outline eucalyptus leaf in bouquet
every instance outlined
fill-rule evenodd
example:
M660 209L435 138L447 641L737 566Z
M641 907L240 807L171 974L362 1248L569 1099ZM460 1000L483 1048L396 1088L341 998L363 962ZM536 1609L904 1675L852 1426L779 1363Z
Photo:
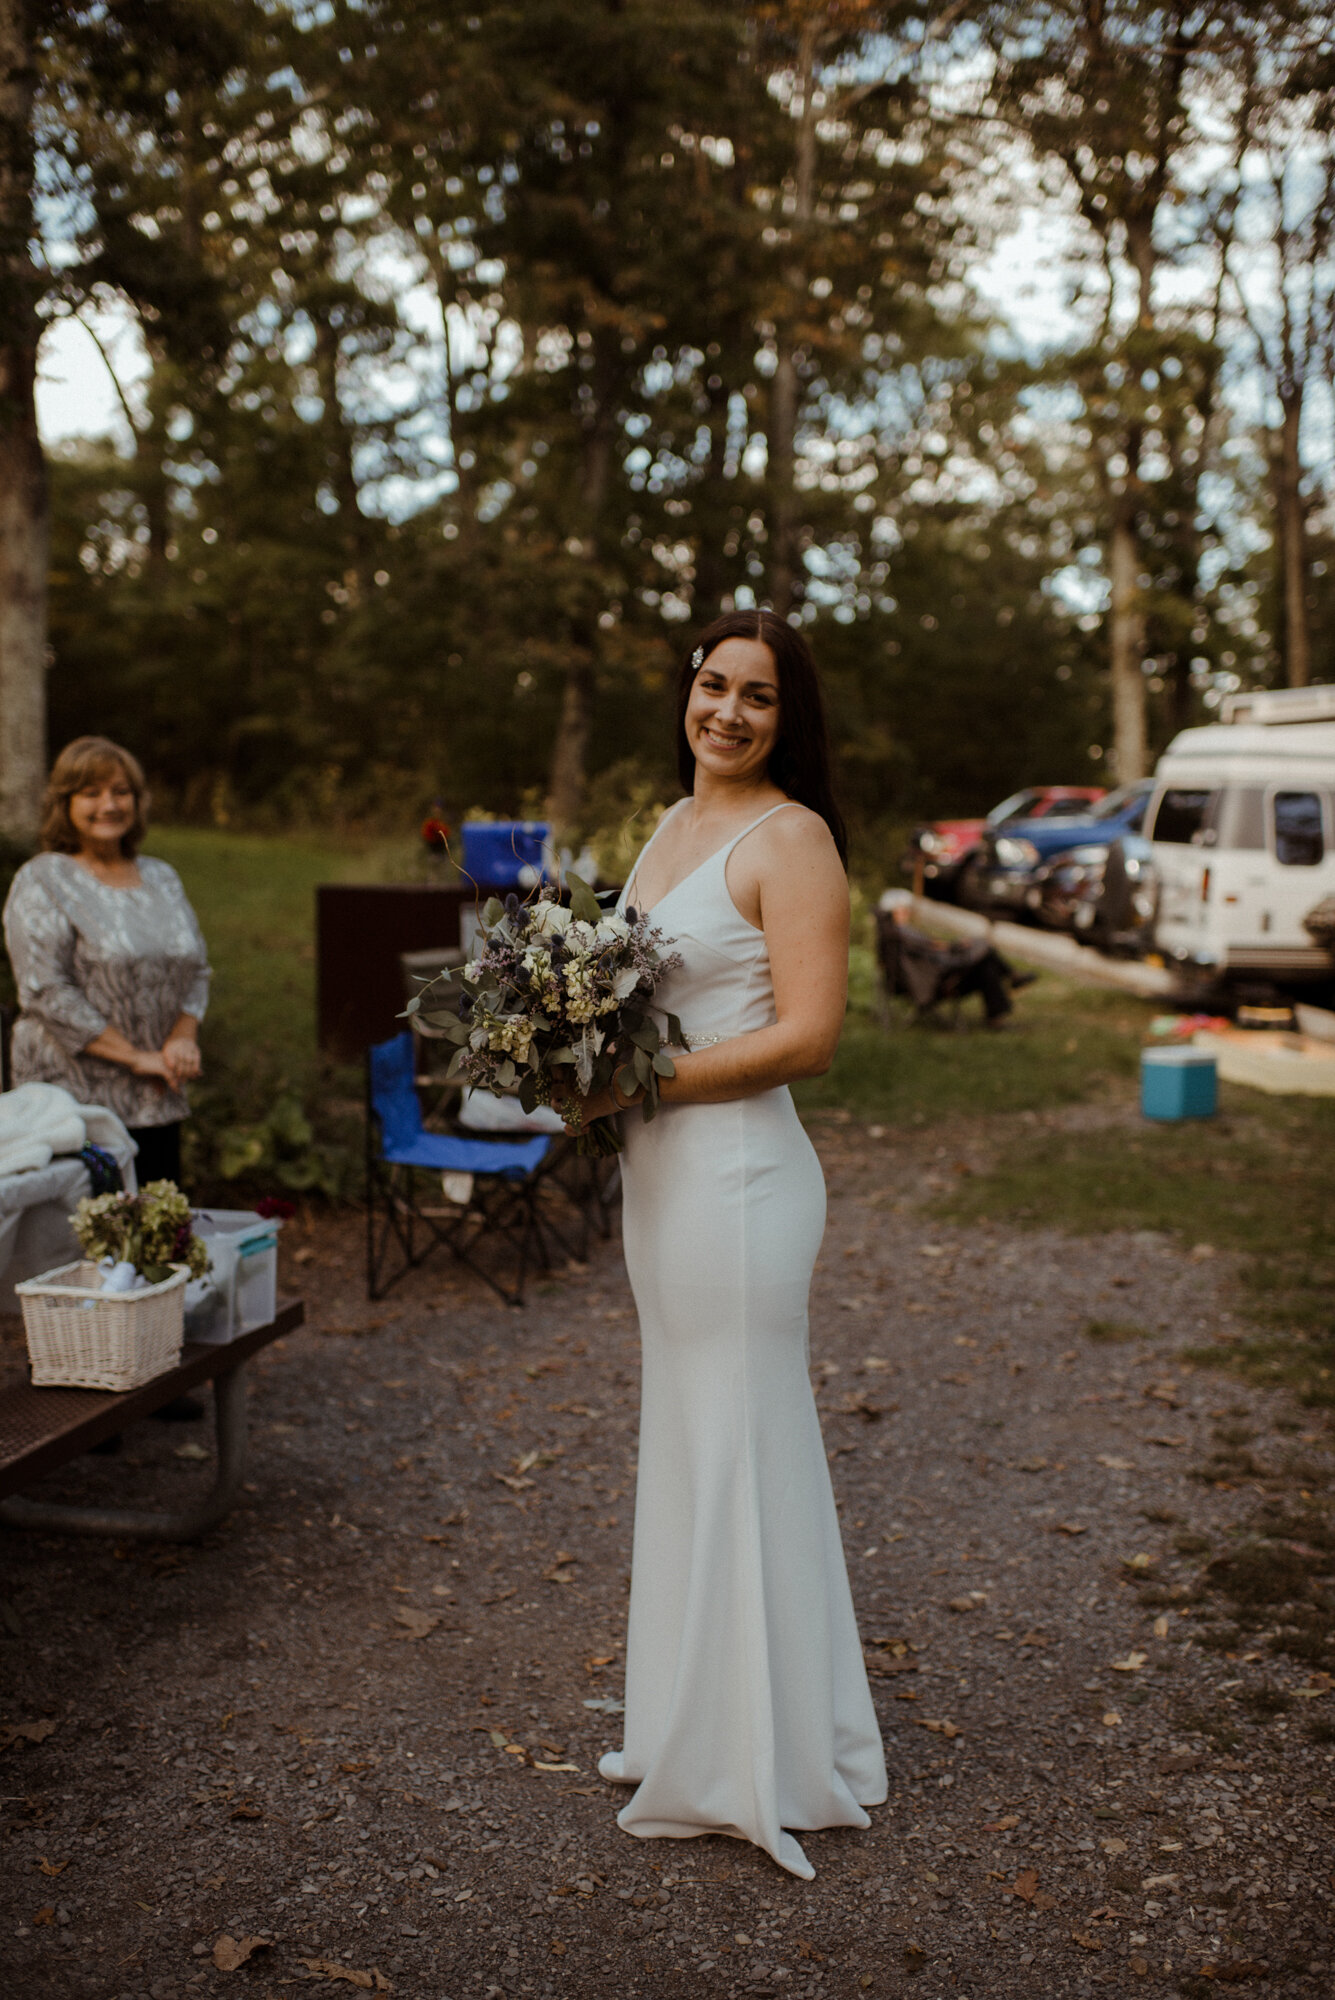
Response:
M569 906L552 896L491 898L481 910L478 944L468 964L430 980L406 1008L456 1046L447 1075L499 1096L517 1095L526 1112L556 1102L570 1124L578 1124L580 1102L613 1084L624 1099L642 1091L643 1117L651 1120L658 1107L660 1081L675 1074L668 1048L685 1046L679 1021L668 1013L661 1028L651 1005L655 989L682 961L663 934L642 918L602 910L592 889L577 875L567 875ZM578 1132L578 1150L601 1155L621 1149L613 1120L600 1119Z

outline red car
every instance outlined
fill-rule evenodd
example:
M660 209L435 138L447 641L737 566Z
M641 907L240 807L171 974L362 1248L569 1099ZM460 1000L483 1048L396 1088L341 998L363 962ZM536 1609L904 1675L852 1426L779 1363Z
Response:
M901 872L910 883L916 883L920 867L924 892L941 900L954 901L961 871L978 849L985 830L1013 820L1081 816L1104 795L1104 787L1046 786L1023 789L1001 802L983 819L940 820L914 829L901 861Z

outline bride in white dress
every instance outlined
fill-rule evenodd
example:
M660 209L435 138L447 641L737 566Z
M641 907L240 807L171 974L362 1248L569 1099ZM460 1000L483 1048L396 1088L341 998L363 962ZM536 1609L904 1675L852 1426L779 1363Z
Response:
M603 1776L636 1788L618 1823L640 1838L727 1834L753 1841L796 1876L815 1873L792 1830L870 1825L866 1809L888 1795L882 1745L865 1673L822 1439L808 1375L808 1292L826 1218L823 1176L786 1085L827 1069L839 1039L845 1004L849 917L842 822L832 798L819 686L805 639L772 613L737 612L711 626L683 670L679 701L679 769L687 796L666 815L637 865L622 902L650 913L685 961L659 989L656 1004L678 1016L692 1052L678 1057L655 1122L625 1119L623 1242L642 1333L643 1385L623 1748L600 1760ZM615 1109L607 1095L586 1105L586 1118Z

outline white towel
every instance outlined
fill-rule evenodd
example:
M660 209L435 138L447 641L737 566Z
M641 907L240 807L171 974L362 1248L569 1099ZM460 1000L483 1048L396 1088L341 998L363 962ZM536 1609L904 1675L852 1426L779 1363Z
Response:
M86 1143L95 1143L114 1154L129 1185L134 1183L132 1162L138 1149L119 1118L103 1106L79 1104L68 1092L52 1084L31 1081L0 1095L0 1175L45 1168L56 1155L78 1153Z

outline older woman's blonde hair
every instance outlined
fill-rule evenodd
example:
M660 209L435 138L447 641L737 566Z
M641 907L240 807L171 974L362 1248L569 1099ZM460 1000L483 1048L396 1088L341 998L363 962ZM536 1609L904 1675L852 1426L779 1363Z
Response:
M133 859L145 834L149 797L143 768L132 754L106 737L83 736L68 743L58 756L47 781L40 837L43 850L76 854L82 845L70 818L69 800L86 786L100 782L113 773L123 773L135 796L134 820L121 841L122 855Z

